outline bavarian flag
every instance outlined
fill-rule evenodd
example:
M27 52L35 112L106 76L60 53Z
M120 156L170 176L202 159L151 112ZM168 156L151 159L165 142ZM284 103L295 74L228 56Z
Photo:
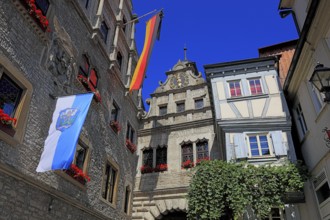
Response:
M155 15L147 22L145 39L144 44L144 46L133 75L130 85L129 91L135 90L139 90L141 88L143 81L145 77L145 74L148 62L150 58L155 39L157 38L159 41L160 31L161 21L163 16L163 12L161 11Z
M52 122L50 126L48 136L45 141L44 149L38 166L36 172L44 172L49 170L68 169L72 162L76 150L76 146L81 129L83 125L94 94L92 93L87 93L85 94L81 94L69 96L61 97L58 98L52 119Z

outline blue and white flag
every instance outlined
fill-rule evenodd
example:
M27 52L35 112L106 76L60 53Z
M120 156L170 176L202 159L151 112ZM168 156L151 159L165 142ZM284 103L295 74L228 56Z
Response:
M57 101L55 110L53 114L52 122L50 126L48 136L46 139L43 153L42 153L40 161L36 171L39 172L44 172L50 170L64 169L68 169L72 162L75 153L77 141L83 124L85 120L90 105L93 97L93 93L88 93L86 94L82 94L70 96L63 97L59 97Z

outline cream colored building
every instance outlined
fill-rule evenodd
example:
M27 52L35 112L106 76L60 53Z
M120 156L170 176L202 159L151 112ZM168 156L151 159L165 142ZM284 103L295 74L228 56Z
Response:
M216 134L223 149L226 160L235 162L244 161L255 165L264 164L281 164L287 160L296 161L296 157L291 132L291 117L280 84L279 76L276 67L278 61L276 57L263 57L259 58L222 63L206 65L204 67L207 79L210 84L216 123ZM269 217L269 219L279 219L284 220L299 219L299 213L295 206L287 204L283 210L275 207ZM254 219L253 214L249 213L243 219Z
M215 146L215 136L213 128L213 121L209 95L206 83L197 69L195 63L186 60L184 61L179 61L171 70L166 73L167 77L166 81L160 85L147 101L150 105L149 112L144 115L142 119L142 127L138 132L138 153L139 157L138 166L139 169L136 178L133 203L133 219L186 219L185 214L187 207L187 202L186 198L187 190L192 173L189 167L195 165L200 159L215 158L220 158L220 152ZM163 167L159 164L167 164L167 169ZM145 170L141 171L141 167L145 167ZM185 162L187 168L183 168ZM160 171L164 168L166 171Z
M322 64L326 67L330 67L330 1L326 0L281 0L279 8L282 13L290 12L295 15L300 32L300 37L298 41L292 64L290 66L287 78L284 84L284 90L287 94L287 99L292 112L297 131L297 145L311 173L311 177L305 185L305 191L306 203L300 204L301 219L330 219L330 150L325 141L325 137L324 128L330 128L330 112L329 103L324 102L324 95L315 88L310 81L315 68L318 63Z

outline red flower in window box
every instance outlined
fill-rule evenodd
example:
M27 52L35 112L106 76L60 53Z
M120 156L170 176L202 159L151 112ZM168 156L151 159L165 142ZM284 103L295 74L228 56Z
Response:
M156 172L160 172L167 171L168 167L168 165L166 164L159 164L159 166L158 164L154 170Z
M202 162L203 161L208 161L211 159L209 157L205 157L203 158L197 159L196 164L196 165Z
M153 168L147 165L143 165L143 167L142 165L140 169L142 174L147 173L151 173L155 170Z
M17 120L15 119L17 118L12 118L1 109L0 110L0 120L2 124L9 125L15 125Z
M126 139L126 147L132 152L130 153L134 153L137 149L137 146L128 139Z
M36 0L22 0L20 1L24 4L32 18L34 18L34 19L43 30L46 31L50 32L49 26L49 22L46 16L43 15L41 10L37 8L35 1Z
M97 100L95 101L101 102L101 96L98 90L94 88L94 86L89 82L88 78L80 74L77 77L78 80L80 81L87 91L92 91L94 94L94 98Z
M117 133L119 133L121 129L121 127L118 121L112 121L114 120L110 121L110 127Z
M188 160L182 163L182 168L186 169L194 167L194 163L190 160Z
M65 171L65 172L79 182L84 185L85 185L87 181L88 182L90 181L90 177L85 173L78 167L75 164L71 164L70 168Z

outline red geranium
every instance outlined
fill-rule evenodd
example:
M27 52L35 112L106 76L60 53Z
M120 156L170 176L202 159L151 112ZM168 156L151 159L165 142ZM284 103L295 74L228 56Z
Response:
M0 110L0 121L4 124L10 125L13 124L15 125L17 121L16 118L12 118L1 109Z

